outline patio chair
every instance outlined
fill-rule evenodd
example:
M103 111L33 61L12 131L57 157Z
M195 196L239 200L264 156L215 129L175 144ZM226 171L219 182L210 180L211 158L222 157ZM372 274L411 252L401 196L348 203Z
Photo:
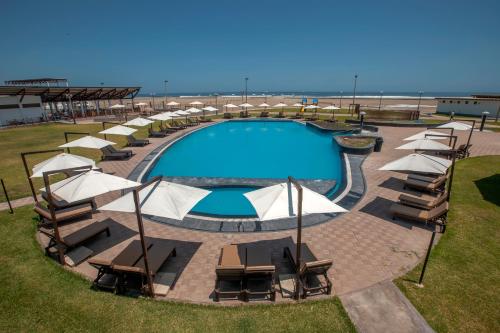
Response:
M403 187L404 189L409 188L417 189L417 190L429 192L438 192L442 191L447 179L447 175L443 175L438 177L431 181L420 180L418 179L408 178L405 182Z
M166 133L162 131L155 131L150 128L148 128L149 137L162 138L167 136L167 133Z
M297 283L296 297L298 298L302 291L302 298L306 298L309 294L322 293L331 294L332 287L332 283L328 277L327 273L333 264L332 259L319 260L308 246L306 243L301 243L301 265L298 272L299 281ZM291 250L290 247L285 247L284 252L284 256L288 259L296 271L297 266L296 255L296 244ZM318 277L324 277L322 282Z
M117 150L110 145L104 147L100 149L102 153L103 154L101 158L104 160L122 160L128 158L132 156L132 151L128 150Z
M60 236L61 244L63 248L64 253L71 249L75 248L79 246L100 234L105 232L108 238L110 235L110 231L108 223L106 221L100 222L95 221L90 224L68 235L64 236ZM49 255L50 253L50 249L57 245L57 241L54 234L53 229L44 227L38 228L41 233L49 237L49 242L45 249L46 254Z
M216 267L215 297L214 299L217 303L221 297L234 297L238 298L244 295L244 291L245 255L245 248L236 244L231 244L223 247L220 254L218 264ZM229 290L223 290L228 283L233 287Z
M130 146L144 146L150 143L149 140L145 139L137 139L132 135L128 135L127 138L127 145Z
M224 112L223 118L226 119L232 119L233 117L233 115L231 113L227 112L225 114Z
M184 127L171 126L173 125L165 124L166 125L160 124L159 129L160 127L160 131L167 135L174 133L179 130L182 130L183 128Z
M448 194L446 190L445 192L439 193L437 196L428 194L418 195L413 195L404 193L399 195L399 203L408 206L417 207L415 208L425 209L429 210L438 206L447 200Z
M269 116L269 112L267 111L262 111L259 117L264 118L270 117Z
M89 215L92 216L93 208L91 204L87 202L66 208L55 210L55 218L57 223L70 220ZM34 211L39 215L40 219L40 226L47 225L53 222L51 214L49 209L43 206L39 203L36 203L34 207Z
M448 202L444 201L440 205L429 210L427 209L421 209L404 205L399 203L395 203L390 207L390 211L393 216L393 221L398 217L410 220L427 223L434 223L443 226L443 231L444 231L448 209Z
M275 266L272 262L272 258L271 249L268 247L256 245L248 245L246 248L246 262L244 270L245 276L245 288L244 292L246 300L253 296L269 296L271 301L275 301L276 294L275 283L275 274L276 270Z
M133 240L117 255L112 259L104 259L95 257L88 260L89 264L98 270L97 275L93 282L93 286L102 289L108 289L117 292L118 290L118 277L113 270L113 265L115 264L119 266L133 266L142 258L143 254L142 246L140 240ZM146 239L146 248L148 249L152 246L152 242L148 239Z

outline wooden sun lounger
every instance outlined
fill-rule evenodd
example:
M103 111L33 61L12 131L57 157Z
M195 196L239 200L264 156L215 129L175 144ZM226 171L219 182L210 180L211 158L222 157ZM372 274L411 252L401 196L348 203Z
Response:
M275 273L276 269L274 264L272 262L271 248L258 245L250 245L246 247L246 264L244 270L246 280L245 283L245 295L247 300L253 296L269 296L271 301L275 300L276 293L275 286ZM254 289L253 282L258 282L260 286L264 284L264 288Z
M303 116L302 112L298 112L294 115L289 117L289 118L294 119L302 119L303 117Z
M429 210L438 206L447 200L448 195L447 191L440 193L436 196L428 194L416 195L407 194L407 193L400 194L399 199L399 203L409 206L415 207L421 209L425 209Z
M184 122L180 120L177 120L173 122L173 126L171 125L167 125L172 129L179 130L186 129L188 127Z
M433 223L441 225L444 227L446 223L446 218L448 210L448 202L445 201L438 206L433 208L429 210L425 209L421 209L400 204L401 203L395 203L390 207L390 211L393 216L393 220L397 217L410 220L427 223Z
M188 118L187 123L188 126L198 126L200 124L197 118L196 117L194 118Z
M234 244L227 245L222 248L220 253L218 265L216 267L215 297L214 299L217 303L221 297L233 297L240 298L244 293L244 287L245 251L244 247ZM237 287L233 290L223 290L223 282L233 282Z
M151 137L162 138L167 136L167 133L166 133L162 131L155 131L150 128L148 128L149 137Z
M204 116L202 116L201 118L200 116L200 121L201 123L212 122L212 119L208 117Z
M74 219L88 215L92 215L93 209L92 204L88 203L81 204L61 209L55 211L55 218L57 223ZM39 203L35 203L34 210L40 217L41 221L40 225L46 225L53 222L51 215L50 210L43 206Z
M259 117L264 118L269 117L269 112L267 111L262 111Z
M105 222L92 222L92 223L68 235L60 237L65 252L80 245L102 233L105 232L108 237L110 236L110 230L108 224ZM57 245L57 242L52 229L42 227L38 230L42 233L49 237L49 243L45 249L47 256L51 248Z
M302 290L302 298L306 298L310 294L321 292L328 294L331 294L332 287L332 283L328 277L327 273L333 264L333 261L329 259L323 260L319 260L310 249L307 244L303 243L301 245L301 260L302 264L298 273L299 277L296 297L298 297ZM284 252L284 256L289 259L290 263L296 268L296 244L292 249L285 247ZM325 281L316 280L317 285L311 285L312 279L317 277L322 275Z
M224 112L223 118L226 119L232 119L233 117L233 115L231 113L227 112L225 114Z
M409 174L407 178L407 179L411 179L416 180L428 182L434 182L444 175L432 175L414 174Z
M438 192L442 191L443 187L446 183L447 177L446 175L443 175L439 177L430 182L422 180L415 179L409 178L405 181L404 185L404 189L409 188L418 189L416 190L431 192Z
M132 135L128 135L127 138L128 146L144 146L149 144L150 143L149 140L145 139L137 139Z
M85 204L90 204L93 210L94 208L94 211L97 207L94 198L85 199L73 202L70 203L56 195L57 194L52 193L52 203L55 209L55 210L59 210L68 208ZM45 191L41 191L41 195L43 199L47 202L48 202L48 197ZM50 211L49 214L50 216Z
M103 160L110 159L117 159L122 160L128 158L132 156L132 151L130 150L121 150L119 151L113 148L110 148L113 146L107 146L100 149L103 154L102 158Z
M285 118L284 112L283 111L279 111L278 115L275 117L280 118Z

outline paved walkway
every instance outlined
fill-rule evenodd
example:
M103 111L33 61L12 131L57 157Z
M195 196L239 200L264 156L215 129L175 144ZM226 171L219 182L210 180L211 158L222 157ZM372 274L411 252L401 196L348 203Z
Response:
M392 221L387 210L402 190L403 175L391 172L377 171L379 167L390 161L408 154L408 151L393 149L402 144L402 139L423 130L414 128L380 127L384 142L382 153L373 153L365 161L363 167L368 189L365 196L352 211L328 222L303 230L303 239L320 258L333 258L334 266L328 273L333 282L334 294L345 295L400 276L415 266L423 256L430 236L430 229L424 225L400 220ZM259 240L268 240L273 252L273 260L280 270L286 267L282 260L282 248L295 238L295 231L248 233L213 233L186 229L157 223L145 220L145 232L148 236L179 241L178 255L163 269L176 272L177 280L166 299L215 304L212 301L215 277L214 267L217 263L221 247L226 244L251 242ZM89 245L97 257L112 258L132 240L138 238L136 221L133 214L102 212L94 215L95 219L111 218L111 238L102 237ZM99 163L105 172L112 172L125 178L147 153L169 138L163 139L152 139L151 144L143 148L132 148L136 154L128 161L108 161ZM472 155L485 155L500 154L500 133L476 132L472 139ZM84 261L73 270L92 278L96 275L96 270ZM87 220L64 225L61 229L63 235L74 231L91 222ZM98 205L118 197L118 194L110 194L99 198ZM459 133L461 142L466 141L467 133ZM277 302L290 301L278 296Z

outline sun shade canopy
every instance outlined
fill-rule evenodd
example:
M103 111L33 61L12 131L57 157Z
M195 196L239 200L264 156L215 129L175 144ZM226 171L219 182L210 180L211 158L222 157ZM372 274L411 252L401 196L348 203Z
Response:
M429 130L426 130L411 136L404 139L404 141L410 141L427 138L430 138L434 140L444 140L448 138L442 136L445 135L447 134L441 132ZM436 135L440 135L441 137L435 136Z
M79 147L83 148L100 149L107 146L116 144L116 143L91 136L85 136L83 137L78 139L59 146L61 148L66 148Z
M118 135L127 136L137 131L137 129L135 129L128 127L120 125L118 125L99 132L101 134L114 135Z
M441 174L445 174L452 163L452 161L434 156L423 154L414 153L389 163L378 169L379 170L395 171L404 172L416 172L420 173Z
M80 156L67 153L62 153L55 156L35 165L32 170L33 174L32 174L31 178L42 177L44 172L81 167L86 167L90 166L95 167L95 162L91 159Z
M141 117L137 117L123 124L123 125L128 126L136 126L141 127L149 125L154 122L152 121Z
M397 149L406 149L427 150L449 150L452 148L448 146L439 142L437 142L429 138L424 138L422 139L418 139L414 141L405 144L396 148Z

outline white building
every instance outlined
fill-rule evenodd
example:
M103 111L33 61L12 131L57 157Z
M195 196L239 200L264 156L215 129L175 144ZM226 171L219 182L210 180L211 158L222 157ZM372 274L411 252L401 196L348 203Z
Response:
M440 97L436 98L438 102L437 105L437 113L448 114L452 112L457 115L462 115L481 116L484 111L489 112L489 117L499 117L500 113L500 95L473 95L470 97Z
M18 122L28 123L39 122L45 118L45 114L40 96L29 95L23 96L18 96L0 95L0 126L6 126Z

